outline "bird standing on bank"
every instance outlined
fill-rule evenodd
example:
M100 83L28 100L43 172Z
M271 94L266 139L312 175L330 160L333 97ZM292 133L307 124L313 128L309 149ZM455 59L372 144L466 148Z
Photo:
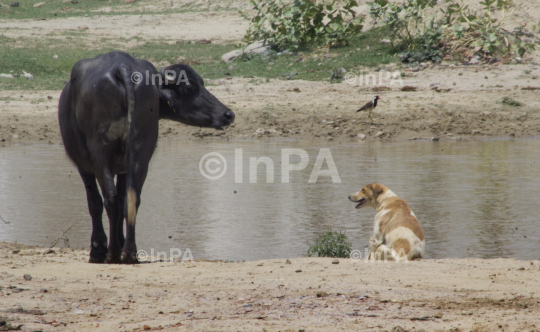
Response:
M367 111L369 112L368 115L369 119L373 122L371 117L371 113L373 109L377 106L377 101L380 99L379 96L375 96L374 99L364 105L364 106L357 110L357 112L363 111Z

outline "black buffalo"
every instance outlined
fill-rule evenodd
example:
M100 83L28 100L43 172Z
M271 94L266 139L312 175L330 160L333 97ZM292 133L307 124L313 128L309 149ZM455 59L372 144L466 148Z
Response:
M149 61L136 59L124 52L113 52L91 59L85 59L76 63L72 70L70 80L62 91L59 103L59 121L62 137L67 154L77 167L86 188L87 200L93 226L91 241L90 263L137 263L135 235L135 222L142 188L147 175L149 162L154 152L158 136L158 123L160 119L167 119L184 123L188 125L224 129L234 121L235 114L204 87L203 79L189 66L180 64L163 68L159 73ZM102 222L102 215L104 205L108 216L110 227L109 246ZM124 217L126 217L126 235L124 239L123 228ZM100 186L103 199L96 185Z

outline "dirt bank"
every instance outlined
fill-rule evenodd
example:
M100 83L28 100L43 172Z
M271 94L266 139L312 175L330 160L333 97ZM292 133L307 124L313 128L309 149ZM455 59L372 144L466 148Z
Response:
M504 66L437 66L418 72L405 72L402 82L387 80L376 86L360 84L360 76L353 85L346 82L338 84L305 81L271 80L252 78L234 78L208 81L209 89L237 113L235 124L225 132L186 126L168 121L161 121L160 136L242 138L265 137L321 138L328 139L358 139L359 134L366 135L366 139L401 139L422 138L459 139L474 136L505 136L520 137L537 136L540 131L540 121L538 91L533 89L540 86L536 75L540 72L535 65L508 65ZM29 143L41 141L55 143L61 142L57 122L57 105L60 91L0 91L0 141ZM373 113L373 124L369 120L366 113L355 113L356 109L377 94L381 96L381 102ZM500 103L505 96L523 104L517 107ZM403 86L414 86L417 91L401 91Z
M508 259L458 259L426 260L400 264L355 262L349 259L340 259L338 265L326 258L292 258L289 265L285 259L237 263L212 262L156 263L132 266L87 264L88 251L55 248L53 253L45 254L46 249L3 243L0 248L0 316L13 326L23 325L24 331L127 331L150 330L181 331L189 330L206 331L236 330L257 331L372 331L403 331L398 326L406 330L449 331L538 331L539 291L539 262Z

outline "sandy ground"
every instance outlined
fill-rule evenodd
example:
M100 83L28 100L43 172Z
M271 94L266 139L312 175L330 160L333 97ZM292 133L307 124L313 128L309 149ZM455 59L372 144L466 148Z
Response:
M96 265L87 263L88 251L56 248L47 255L45 249L0 243L0 319L13 326L23 325L23 331L137 331L150 330L183 331L451 331L539 331L539 261L521 261L510 259L457 259L425 260L406 263L373 263L339 258L339 264L333 264L330 258L292 258L289 265L285 259L235 263L193 261L156 263L135 265Z
M540 106L537 90L523 90L529 87L540 87L537 76L540 72L535 65L473 66L459 66L453 67L440 65L417 72L402 71L407 75L402 78L403 85L416 87L417 91L407 92L401 91L401 81L388 79L384 72L380 81L378 72L365 73L362 82L366 83L366 74L375 74L378 85L360 84L361 78L359 72L355 83L332 84L323 82L274 80L267 82L262 79L234 78L208 81L210 90L237 114L235 124L225 132L186 126L168 121L161 121L160 136L237 138L278 137L335 139L358 139L359 134L366 135L366 139L429 139L436 137L442 140L489 136L523 137L538 136L540 131L540 115L537 111ZM0 141L29 143L41 141L55 143L60 143L59 129L57 123L57 107L60 91L0 91ZM382 99L373 114L373 124L368 118L366 113L355 113L356 109L372 98L377 93ZM502 97L509 97L523 103L519 108L500 104ZM447 92L436 92L433 88L441 90L451 89Z

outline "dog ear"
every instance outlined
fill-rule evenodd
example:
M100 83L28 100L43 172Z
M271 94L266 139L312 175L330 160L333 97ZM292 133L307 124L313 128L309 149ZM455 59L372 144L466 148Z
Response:
M371 187L374 198L377 199L379 195L383 194L384 192L384 187L380 184L376 183L371 186Z

